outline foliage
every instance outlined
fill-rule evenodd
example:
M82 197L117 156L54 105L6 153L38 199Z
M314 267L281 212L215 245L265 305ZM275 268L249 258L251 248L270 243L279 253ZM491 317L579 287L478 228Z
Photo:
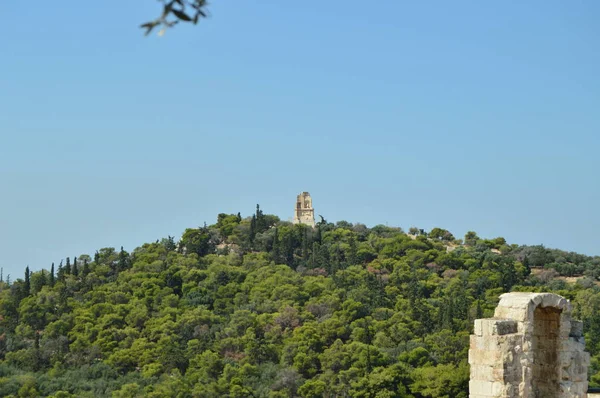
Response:
M140 27L146 30L144 34L148 35L155 28L161 26L162 28L158 35L162 35L166 29L172 27L181 22L196 24L200 18L206 18L207 14L206 10L207 2L206 0L163 0L162 14L157 18L141 25Z
M462 246L446 229L436 228L429 233L413 227L406 235L401 229L384 226L367 227L361 224L320 222L315 228L284 222L258 208L252 216L244 218L239 214L219 214L215 225L187 229L178 243L170 237L140 246L131 252L109 248L99 249L93 256L81 255L55 267L31 273L27 267L22 280L0 282L0 396L95 397L414 397L468 397L467 352L473 319L491 315L501 293L513 290L554 291L571 299L577 316L584 320L588 348L593 356L591 382L600 383L600 290L597 286L599 259L537 246L508 245L503 238L484 240L469 231ZM565 283L561 275L581 275L577 283Z

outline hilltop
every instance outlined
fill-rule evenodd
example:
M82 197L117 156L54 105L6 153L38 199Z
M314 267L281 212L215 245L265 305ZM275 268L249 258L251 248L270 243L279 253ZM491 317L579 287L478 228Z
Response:
M80 255L48 269L26 274L22 279L0 282L0 396L28 397L335 397L468 397L467 351L474 318L490 317L501 293L509 291L553 291L572 300L574 317L584 320L587 349L592 353L591 385L600 384L600 288L596 285L600 274L600 258L536 246L509 245L504 238L482 239L472 231L460 240L441 227L428 231L347 223L321 221L314 227L286 222L257 208L255 215L244 218L239 214L219 214L215 224L185 230L179 242L170 236L128 252L105 247L90 255Z

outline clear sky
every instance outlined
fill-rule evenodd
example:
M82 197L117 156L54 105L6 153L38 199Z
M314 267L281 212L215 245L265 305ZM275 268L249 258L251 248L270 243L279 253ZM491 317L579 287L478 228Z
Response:
M138 25L159 15L159 3L153 0L45 1L41 2L5 1L0 4L3 32L0 38L0 266L14 278L21 277L26 264L35 269L106 246L132 248L168 235L180 236L185 228L214 223L219 212L251 214L257 202L267 212L291 219L296 193L310 191L317 212L327 219L430 229L438 225L461 237L470 229L485 237L504 236L510 243L539 244L596 255L600 254L600 23L599 0L478 1L376 1L331 0L320 2L268 0L258 2L212 0L211 17L195 27L180 26L162 36L144 37Z

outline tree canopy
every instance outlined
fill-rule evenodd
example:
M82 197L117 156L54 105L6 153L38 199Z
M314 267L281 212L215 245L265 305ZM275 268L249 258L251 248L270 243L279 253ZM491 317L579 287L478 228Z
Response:
M166 29L172 27L181 22L188 23L197 24L200 19L207 17L207 0L160 0L163 4L161 13L158 17L148 22L142 24L140 27L144 29L146 35L150 34L155 28L159 27L161 28L159 32L162 35Z
M27 267L22 278L0 281L0 397L340 397L468 397L467 349L474 319L491 316L501 293L509 291L553 291L572 300L576 317L584 320L587 348L592 353L591 384L600 384L600 258L535 246L508 245L503 238L481 239L471 230L463 243L442 227L428 232L415 228L407 235L402 229L380 225L369 228L362 224L321 222L314 228L282 221L277 216L266 214L259 208L249 217L220 213L215 224L186 229L179 241L170 236L131 250L102 248L91 255L70 256L57 267L31 272Z

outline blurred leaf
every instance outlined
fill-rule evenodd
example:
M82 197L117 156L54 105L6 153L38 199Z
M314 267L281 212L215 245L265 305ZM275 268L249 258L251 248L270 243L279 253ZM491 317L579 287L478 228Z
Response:
M174 9L171 10L171 11L175 16L181 20L186 21L192 21L192 18L182 11Z

